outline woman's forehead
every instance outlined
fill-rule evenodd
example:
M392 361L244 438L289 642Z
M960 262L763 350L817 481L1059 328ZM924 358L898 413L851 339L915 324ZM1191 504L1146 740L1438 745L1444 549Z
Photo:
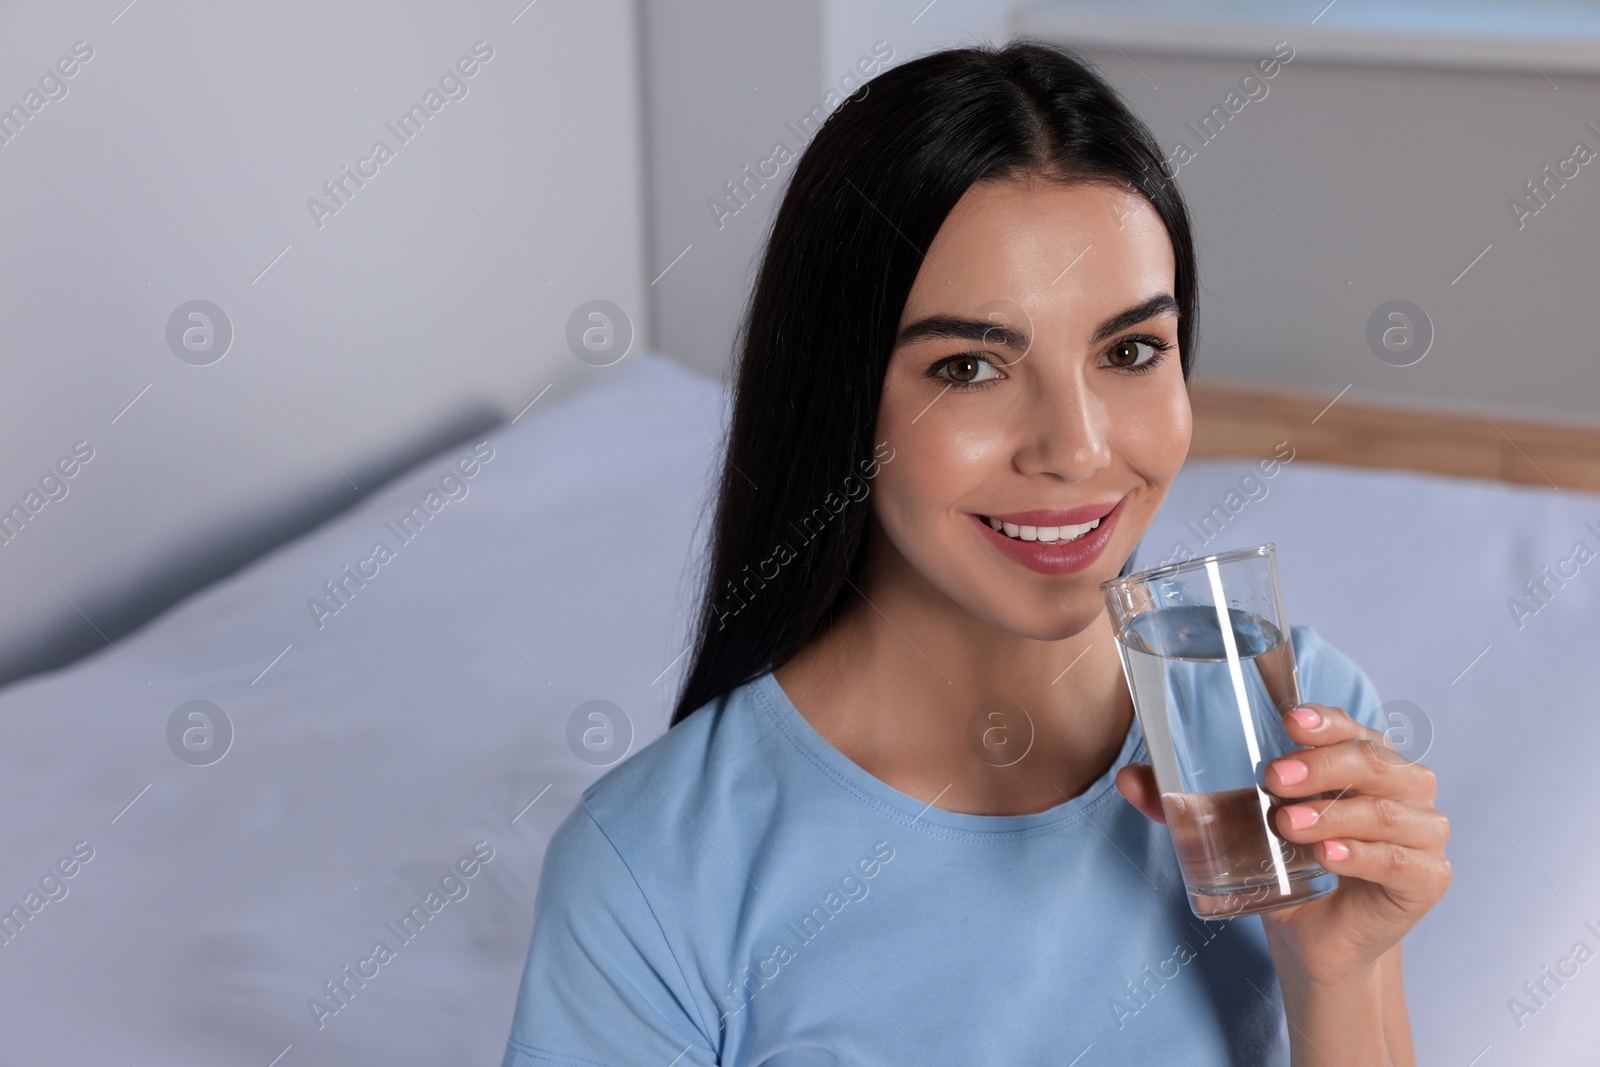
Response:
M1103 313L1134 305L1156 293L1173 291L1175 259L1164 224L1152 205L1141 196L1106 183L1033 180L983 183L973 186L952 211L930 247L907 301L901 324L935 314L967 314L983 306L1006 302L1053 326L1103 317Z

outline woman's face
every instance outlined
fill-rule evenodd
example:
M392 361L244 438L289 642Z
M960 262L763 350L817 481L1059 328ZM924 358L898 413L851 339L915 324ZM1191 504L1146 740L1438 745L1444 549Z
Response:
M1163 499L1191 444L1191 411L1178 353L1173 251L1160 217L1146 199L1102 183L1036 179L978 183L964 195L938 231L909 294L885 378L876 436L895 450L875 479L874 538L884 534L893 550L875 581L901 579L927 584L970 613L1008 631L1046 641L1083 631L1103 608L1097 584L1117 575Z

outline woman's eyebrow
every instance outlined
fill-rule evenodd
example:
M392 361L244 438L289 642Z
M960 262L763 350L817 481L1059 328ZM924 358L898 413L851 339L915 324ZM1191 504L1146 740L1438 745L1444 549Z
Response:
M952 316L935 315L922 319L905 327L897 338L896 346L905 346L929 339L953 339L995 344L1025 353L1031 345L1031 340L1023 330L1000 323ZM1091 343L1098 343L1127 328L1152 318L1180 312L1178 305L1172 294L1160 293L1104 321L1096 330Z
M904 327L897 339L896 346L905 346L929 339L952 339L974 341L998 345L1025 352L1031 341L1023 331L1000 323L950 316L931 316Z
M1151 318L1167 314L1177 314L1179 310L1178 304L1171 294L1161 293L1104 321L1096 331L1090 343L1098 343L1125 329Z

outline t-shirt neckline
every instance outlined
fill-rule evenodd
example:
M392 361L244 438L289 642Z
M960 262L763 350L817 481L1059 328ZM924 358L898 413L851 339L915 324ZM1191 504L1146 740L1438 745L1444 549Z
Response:
M1112 765L1082 793L1040 812L1016 815L985 815L948 811L903 793L861 767L819 733L798 710L771 670L749 683L751 690L778 730L814 765L865 802L904 823L986 837L1004 836L1059 827L1073 821L1111 795L1115 798L1114 777L1121 767L1142 757L1144 740L1136 714Z

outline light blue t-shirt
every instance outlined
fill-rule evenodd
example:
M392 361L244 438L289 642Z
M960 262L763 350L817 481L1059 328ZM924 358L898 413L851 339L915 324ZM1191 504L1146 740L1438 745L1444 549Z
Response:
M703 707L596 781L552 837L544 860L531 943L504 1064L591 1067L722 1065L785 1067L1022 1064L1288 1065L1287 1026L1260 918L1202 921L1190 911L1169 831L1135 810L1113 787L1118 768L1150 759L1136 718L1110 768L1079 796L1034 815L990 816L948 812L899 792L851 761L808 724L770 672ZM1291 629L1303 699L1342 708L1380 730L1376 689L1360 667L1306 626Z

